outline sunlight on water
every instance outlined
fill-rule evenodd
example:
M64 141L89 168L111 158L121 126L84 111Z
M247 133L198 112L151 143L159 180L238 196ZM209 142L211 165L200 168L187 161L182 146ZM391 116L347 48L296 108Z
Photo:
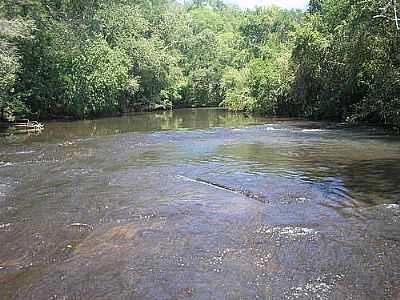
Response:
M0 156L0 299L181 299L189 297L196 299L343 299L398 299L400 295L400 176L400 140L373 128L353 129L330 124L288 119L267 119L232 113L221 109L198 109L138 114L117 118L65 123L48 123L42 135L6 137L1 141Z

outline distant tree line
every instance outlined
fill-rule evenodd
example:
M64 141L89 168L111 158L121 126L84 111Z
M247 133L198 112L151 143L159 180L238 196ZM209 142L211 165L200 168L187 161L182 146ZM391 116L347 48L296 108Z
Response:
M2 117L27 116L41 119L69 116L76 118L87 118L142 109L167 109L175 107L224 106L234 110L242 110L272 115L375 122L394 127L400 127L400 57L399 34L392 16L380 14L388 0L311 0L307 12L270 7L244 11L217 0L196 0L184 3L167 0L0 0L0 106Z

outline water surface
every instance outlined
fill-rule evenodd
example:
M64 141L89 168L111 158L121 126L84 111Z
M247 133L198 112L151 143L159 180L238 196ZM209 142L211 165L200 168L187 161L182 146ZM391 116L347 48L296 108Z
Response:
M125 117L65 123L55 122L47 124L44 132L36 136L10 136L0 140L0 299L370 299L400 299L400 140L373 128L351 129L332 124L286 119L269 119L236 114L219 109L196 109L130 115Z

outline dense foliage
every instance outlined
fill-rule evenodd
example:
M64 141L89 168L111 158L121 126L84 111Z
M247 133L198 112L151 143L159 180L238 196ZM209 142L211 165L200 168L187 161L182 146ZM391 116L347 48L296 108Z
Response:
M3 117L28 116L40 119L64 116L83 118L143 109L169 108L187 106L224 106L234 110L243 110L272 115L303 116L313 118L329 118L352 121L372 121L396 127L400 126L400 66L399 33L390 14L385 18L375 18L387 1L381 0L311 0L307 12L270 7L244 11L217 0L195 0L186 4L169 0L0 0L0 107Z
M344 119L352 121L371 121L383 123L398 128L400 124L400 62L399 33L393 20L393 10L384 18L375 18L388 1L374 0L326 0L318 1L314 0L303 25L297 30L292 57L295 68L295 80L292 86L291 96L298 104L303 115L321 118L329 118Z

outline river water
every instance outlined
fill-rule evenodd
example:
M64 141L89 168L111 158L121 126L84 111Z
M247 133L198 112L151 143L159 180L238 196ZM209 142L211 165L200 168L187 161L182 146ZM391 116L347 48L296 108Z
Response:
M10 136L0 140L0 299L400 299L400 150L400 140L373 128L348 129L334 124L285 119L267 119L236 114L219 109L187 109L178 111L138 114L124 117L65 123L49 123L42 134L35 136Z

